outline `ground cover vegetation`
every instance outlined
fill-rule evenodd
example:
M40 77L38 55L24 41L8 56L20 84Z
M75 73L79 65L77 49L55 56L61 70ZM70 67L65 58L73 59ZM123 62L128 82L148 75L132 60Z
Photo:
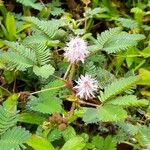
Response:
M30 150L150 150L150 145L150 58L150 1L146 0L60 0L0 0L0 150L21 150L25 149Z

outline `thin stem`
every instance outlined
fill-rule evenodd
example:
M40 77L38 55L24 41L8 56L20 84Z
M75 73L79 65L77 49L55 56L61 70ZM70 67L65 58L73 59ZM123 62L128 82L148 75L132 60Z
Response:
M68 113L68 116L66 118L68 121L70 119L74 112L75 108L75 102L73 102L70 110Z
M66 87L66 85L61 85L63 86L54 87L46 89L45 89L38 91L30 93L32 95L39 93L40 93L44 92L58 89Z
M75 64L73 63L71 67L69 77L68 77L70 81L72 80L75 70Z
M6 89L4 87L0 86L1 89L5 91L10 95L11 95L11 92L10 92Z
M66 79L72 66L72 64L70 63L67 69L67 71L66 71L64 76L63 79Z
M133 144L127 141L123 141L122 143L132 146L132 147L140 150L141 149L137 146L134 145L136 144Z
M45 7L46 7L42 0L39 0L41 4Z
M96 107L99 107L100 105L87 102L80 100L79 103L82 104L88 105Z
M15 93L16 85L16 72L14 72L13 79L14 77L14 82L13 89L13 93Z
M50 75L62 81L66 82L66 80L55 75Z

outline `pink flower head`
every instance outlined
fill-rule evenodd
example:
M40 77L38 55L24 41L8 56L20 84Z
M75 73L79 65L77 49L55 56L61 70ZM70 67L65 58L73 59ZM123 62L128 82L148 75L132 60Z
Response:
M77 84L74 88L75 89L77 93L76 96L77 96L82 99L87 99L85 100L90 99L94 97L95 97L95 93L97 92L98 88L98 82L94 79L90 77L92 76L88 75L84 75L86 76L80 75L82 76L78 79Z
M82 39L79 37L74 37L76 38L72 38L70 41L70 42L67 43L67 47L64 48L65 52L64 54L65 58L67 58L69 62L73 63L78 61L82 61L80 62L84 63L85 58L88 54L89 52L87 48L87 42Z

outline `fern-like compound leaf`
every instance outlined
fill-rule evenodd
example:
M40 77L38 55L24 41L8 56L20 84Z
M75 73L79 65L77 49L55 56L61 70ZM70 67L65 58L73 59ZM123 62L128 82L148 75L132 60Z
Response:
M23 128L19 127L15 127L11 129L6 132L1 136L0 143L0 149L3 150L13 150L11 149L17 150L21 150L27 148L22 144L24 143L29 139L31 135L30 135L29 131L28 131Z
M39 20L38 18L34 17L24 17L24 20L31 23L37 28L41 31L51 39L54 37L58 29L58 26L56 24L55 25L53 21L47 21Z
M40 3L35 3L36 0L15 0L25 6L33 8L37 10L42 10L43 7L42 6Z
M128 49L129 48L137 45L137 42L145 38L145 36L141 34L131 34L124 32L123 32L119 34L115 36L114 35L112 39L106 42L103 48L107 53L114 53L119 51Z
M132 29L137 28L138 28L138 24L135 20L124 18L118 18L116 21L120 23L121 23L122 26L128 28Z
M89 123L96 123L100 121L105 122L115 122L123 120L127 117L127 113L123 108L119 106L109 105L105 105L103 106L102 106L96 109L94 108L88 108L83 117L83 121L88 124Z
M62 137L62 133L60 129L54 128L56 129L54 129L51 131L50 132L48 135L48 139L51 143L52 142L61 138Z
M58 98L54 97L49 97L41 99L43 98L39 97L41 98L32 97L34 96L30 97L30 101L28 103L29 110L30 108L31 110L39 112L45 114L50 114L58 112L61 112L62 111L61 102Z
M139 129L139 127L126 122L120 122L116 124L120 127L118 128L122 129L127 135L132 135L133 136L138 133Z
M127 95L123 96L120 96L111 100L105 103L110 104L126 107L139 106L147 106L149 104L147 100L138 100L136 96L134 95Z
M17 122L17 116L18 116L16 112L12 112L8 110L6 110L4 106L0 106L0 135L6 132L10 127L14 126Z
M37 65L40 66L47 64L50 60L50 51L45 44L39 43L37 44L32 44L31 49L33 49L35 53L36 57Z
M112 39L112 37L120 33L121 33L121 28L119 27L115 27L117 28L112 28L103 32L99 35L97 37L97 41L100 49L102 49L103 48L105 43L111 39Z
M31 67L36 63L36 59L35 52L24 46L23 45L16 42L13 42L5 41L5 44L10 48L7 52L3 52L1 56L1 59L5 61L8 64L9 68L13 69L16 68L18 70L22 70L22 71L27 69L27 68Z
M102 107L98 108L97 114L98 112L98 118L100 121L107 122L115 122L123 120L126 118L127 118L127 113L122 107L110 105L105 105Z
M137 135L137 139L140 144L148 150L150 149L150 128L145 126L143 126L139 129L139 133Z
M53 74L55 70L54 67L53 67L49 64L47 65L45 65L41 67L35 66L33 67L33 71L36 75L46 79L51 75Z
M104 88L104 93L101 93L101 96L100 100L104 102L105 101L106 101L111 98L123 92L124 91L125 91L135 84L139 79L139 77L137 76L130 76L130 77L117 80L108 85L108 86Z
M108 53L116 53L116 52L128 49L130 47L136 46L138 41L139 41L145 38L145 36L141 34L130 34L126 32L121 31L121 28L117 27L118 28L113 28L105 31L101 33L101 34L97 36L97 42L96 40L97 46L98 48L102 50L104 50Z
M96 123L100 121L98 117L98 113L97 109L93 108L88 108L83 117L83 121L88 124L91 123Z
M116 146L117 144L114 138L111 136L110 135L105 138L104 138L101 136L97 136L99 135L95 136L92 138L92 144L95 146L96 150L116 150Z
M5 61L8 65L8 69L13 70L11 69L21 70L19 71L24 71L28 68L32 67L33 66L33 62L26 58L21 55L20 55L15 52L11 52L7 51L9 52L4 52L0 57L1 59Z

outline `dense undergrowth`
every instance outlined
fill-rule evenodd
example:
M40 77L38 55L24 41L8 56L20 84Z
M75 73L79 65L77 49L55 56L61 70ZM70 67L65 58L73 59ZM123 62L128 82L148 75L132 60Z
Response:
M24 149L31 150L149 150L150 148L150 77L150 20L150 1L128 0L121 1L113 0L68 0L64 1L54 0L50 1L46 0L0 0L0 104L0 150L20 150Z

